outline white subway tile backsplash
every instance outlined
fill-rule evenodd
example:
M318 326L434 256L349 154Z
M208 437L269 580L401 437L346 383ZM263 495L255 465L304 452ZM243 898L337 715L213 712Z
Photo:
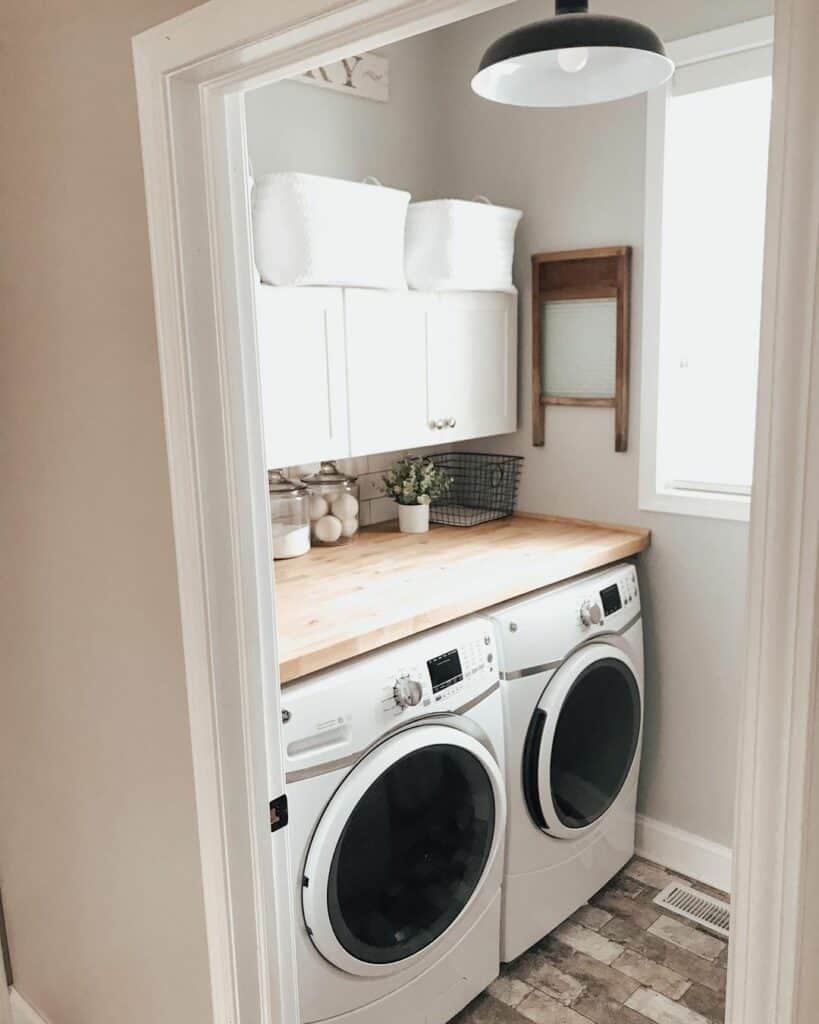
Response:
M365 501L375 498L379 498L384 496L383 474L379 472L377 473L367 473L358 478L360 500Z
M372 521L371 516L371 501L361 501L359 507L359 523L360 527L370 525Z
M397 504L392 499L385 497L372 499L369 503L371 520L372 524L389 521L398 518Z
M365 455L364 457L359 457L336 460L336 464L341 472L355 476L359 476L368 472L368 459Z

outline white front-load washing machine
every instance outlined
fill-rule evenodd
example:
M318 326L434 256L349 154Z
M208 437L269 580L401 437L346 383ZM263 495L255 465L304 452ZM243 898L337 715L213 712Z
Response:
M473 617L428 632L288 685L282 696L297 928L297 961L302 1021L353 1024L444 1024L498 975L502 861L506 819L502 712L496 646L488 621Z
M501 960L509 962L557 926L598 890L628 861L634 852L635 812L643 726L644 664L640 597L635 566L623 564L503 605L490 612L498 640L504 708L508 815L501 936Z

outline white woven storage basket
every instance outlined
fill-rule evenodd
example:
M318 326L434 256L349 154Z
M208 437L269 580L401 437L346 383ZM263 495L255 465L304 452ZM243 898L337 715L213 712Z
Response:
M253 228L256 265L262 280L271 285L294 286L320 285L401 289L406 288L404 265L404 239L409 193L381 186L295 172L275 172L256 181L253 192Z
M470 201L445 199L411 203L408 208L406 230L406 275L409 288L432 291L469 290L484 291L514 291L512 273L515 231L522 215L521 211L492 205L487 201Z

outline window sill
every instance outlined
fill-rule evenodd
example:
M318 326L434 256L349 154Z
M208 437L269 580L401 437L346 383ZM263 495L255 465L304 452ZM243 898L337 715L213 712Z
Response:
M710 492L697 492L669 489L641 495L639 505L641 510L672 514L731 520L741 522L749 522L751 499L745 496Z

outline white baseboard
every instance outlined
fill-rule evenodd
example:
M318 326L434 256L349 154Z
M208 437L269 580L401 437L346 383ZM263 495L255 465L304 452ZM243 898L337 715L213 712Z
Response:
M656 820L638 814L636 830L636 853L647 859L728 893L731 892L732 851L728 848Z
M36 1012L24 998L12 987L10 991L10 998L13 1024L48 1024L48 1022Z

